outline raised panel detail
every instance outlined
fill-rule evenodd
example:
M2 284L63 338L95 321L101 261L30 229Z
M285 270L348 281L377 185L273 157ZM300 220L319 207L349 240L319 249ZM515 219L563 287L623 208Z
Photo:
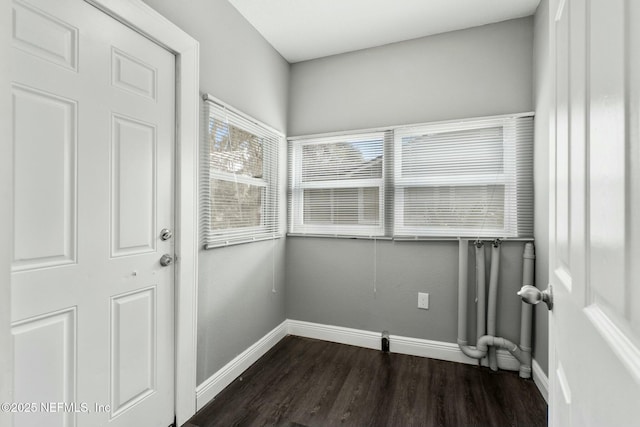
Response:
M111 304L111 416L115 417L146 398L156 390L156 291L154 287L144 289L113 297Z
M155 250L156 194L156 129L151 125L120 116L114 116L112 130L112 238L112 257L151 252Z
M112 52L112 84L123 89L151 99L155 100L157 91L156 85L157 79L157 73L156 69L133 57L113 47Z
M584 312L605 341L611 350L625 366L627 370L640 385L640 348L637 342L634 342L634 334L631 328L624 319L617 319L615 315L611 316L603 310L601 306L596 303L585 308Z
M554 270L554 273L556 277L558 282L562 284L566 289L566 291L570 293L572 290L572 285L573 281L572 277L569 272L564 268L561 267Z
M630 178L629 161L637 156L627 135L628 129L627 120L633 113L627 110L625 81L628 77L625 67L627 55L624 48L625 44L627 19L625 2L619 0L603 3L593 2L590 12L596 18L589 24L590 60L589 94L590 98L589 156L592 160L589 164L589 262L591 278L589 282L592 297L599 296L622 318L629 317L627 304L630 299L628 282L637 278L627 278L625 273L629 270L627 249L631 246L629 235L632 229L628 226L635 222L636 218L629 217L630 196L629 189ZM632 264L638 260L629 260Z
M76 180L77 106L75 102L25 87L14 86L12 92L13 112L13 140L15 165L14 182L14 256L12 268L16 271L74 263L76 258Z
M556 222L555 232L557 267L569 270L571 266L569 254L570 244L570 224L569 220L570 208L570 186L568 165L570 128L569 87L570 78L569 55L570 49L568 5L563 3L559 9L555 24L556 28L556 77L557 81L556 100L556 133L555 154L556 160L555 164L556 188L555 214Z
M564 367L560 361L558 361L555 377L553 384L555 384L554 394L558 396L562 396L562 399L558 398L553 402L558 404L562 408L558 408L553 412L557 418L554 421L554 425L561 426L571 426L571 399L572 401L571 391Z
M72 404L76 403L76 326L76 307L17 322L12 325L12 332L14 339L14 372L15 378L14 401L23 403L28 402L42 403L57 402ZM14 426L75 426L75 411L48 411L38 406L36 413L14 413Z
M78 65L78 29L46 13L21 2L13 1L13 29L12 33L14 46L40 58L77 71Z

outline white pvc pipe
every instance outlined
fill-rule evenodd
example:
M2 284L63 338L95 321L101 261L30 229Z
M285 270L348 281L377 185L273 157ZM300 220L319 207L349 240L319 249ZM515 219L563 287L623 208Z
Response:
M490 347L503 348L510 352L520 363L519 375L523 378L531 378L531 330L532 318L530 305L523 306L521 322L521 332L520 347L507 339L490 335L483 335L479 337L475 348L468 345L466 325L467 315L467 278L468 256L468 240L460 239L459 244L458 312L458 335L457 342L462 352L470 358L481 359L487 356ZM533 250L533 244L527 242L523 256L524 261L523 270L523 284L533 284L533 261L535 257ZM484 279L484 262L479 270L480 263L477 258L476 268L478 273L482 273ZM476 248L476 255L484 261L484 250L480 251ZM484 299L479 297L485 294L478 289L478 302ZM479 288L481 284L484 289L484 283L478 282ZM478 323L484 326L484 321Z
M467 337L467 314L468 272L468 240L464 239L459 239L459 258L458 281L458 329L457 342L461 348L468 346Z
M496 337L497 300L498 290L498 282L500 258L500 242L496 242L492 245L489 290L487 313L487 335ZM491 370L498 371L496 348L494 347L490 347L488 357Z
M476 276L477 296L476 294L477 302L477 329L476 334L478 340L486 334L486 295L485 272L485 252L483 243L479 242L475 245L476 263Z
M468 345L467 336L467 306L468 284L468 239L459 239L459 260L458 283L458 335L457 342L462 352L469 357L477 359L484 357L482 353Z
M519 375L523 378L529 378L531 375L531 346L532 336L531 338L532 328L533 306L524 302L522 304L521 319L520 348L525 354L527 359L527 363L521 364ZM523 286L528 285L533 285L534 275L534 262L535 258L534 247L532 243L526 243L523 255Z
M522 365L531 364L530 355L528 355L523 351L514 343L504 338L490 336L487 335L482 337L478 342L477 348L480 353L487 354L489 347L499 347L508 350L521 364L520 373L522 373ZM528 378L521 375L520 376L524 378Z

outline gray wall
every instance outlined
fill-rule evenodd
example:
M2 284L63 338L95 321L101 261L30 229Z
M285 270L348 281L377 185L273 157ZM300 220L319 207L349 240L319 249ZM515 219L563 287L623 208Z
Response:
M457 241L439 242L404 242L321 238L288 237L286 262L287 285L286 300L288 318L374 331L388 330L391 334L456 343L457 321L458 247ZM520 300L515 293L522 285L522 260L523 242L504 242L502 248L497 331L499 335L515 341L519 339ZM475 258L473 246L469 245L469 342L475 342ZM417 309L418 292L429 292L431 307L427 310ZM486 270L489 273L490 246L485 246ZM376 264L376 292L374 292L374 264Z
M326 58L288 65L225 0L193 0L188 4L167 0L146 0L149 4L201 42L200 88L271 126L295 135L517 112L533 110L533 18L524 18ZM207 251L199 253L198 379L200 383L286 318L372 330L388 329L392 334L454 342L456 329L457 242L377 242L377 292L373 293L373 241L312 238L290 238L272 242L263 242ZM522 243L504 244L501 274L500 311L497 333L517 340L520 307L513 293L520 287ZM417 309L417 291L431 293L431 308L426 311ZM474 312L472 286L469 299L470 311ZM271 292L274 277L276 292ZM475 316L469 316L471 328Z
M530 111L533 107L532 97L533 19L528 17L465 30L452 32L345 54L293 64L291 68L289 123L288 136L354 129Z
M535 126L534 169L535 210L534 215L534 226L536 242L536 286L542 289L546 288L549 281L548 247L549 243L549 158L550 118L553 89L551 80L553 76L550 64L549 27L550 21L548 0L542 0L535 15L534 22L534 99L536 115ZM535 309L535 358L543 370L548 374L548 319L549 313L545 305L540 304Z
M274 242L261 242L199 252L197 382L201 383L237 355L246 349L285 319L284 290L284 238ZM185 2L170 0L145 0L148 4L200 42L200 90L211 94L272 127L285 132L289 73L289 65L226 0L192 0ZM281 179L281 192L284 197L286 179L283 172ZM283 145L281 164L286 164L285 149ZM274 278L276 293L272 292Z
M291 68L289 135L295 135L528 111L533 110L533 18L529 17L295 64ZM287 239L286 266L286 298L287 318L378 331L386 329L393 334L451 342L456 341L457 299L457 242L377 242L377 293L373 292L373 241L291 237ZM501 307L498 322L498 333L512 340L518 340L520 302L515 293L522 284L522 243L504 243L499 298ZM427 311L417 309L417 291L430 292L431 308ZM476 294L471 280L469 308L474 312L471 296Z

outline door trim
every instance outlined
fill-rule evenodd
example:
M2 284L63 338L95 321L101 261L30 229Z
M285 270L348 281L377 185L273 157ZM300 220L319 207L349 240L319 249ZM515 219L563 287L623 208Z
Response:
M185 423L196 411L196 363L197 279L197 245L198 241L197 218L198 135L199 77L199 43L141 0L84 0L105 13L160 45L176 55L176 186L175 199L176 227L175 320L175 411L178 425Z
M5 225L5 236L0 241L0 378L0 402L12 402L13 368L13 341L10 328L11 310L11 265L13 246L13 203L0 203L0 223ZM11 1L0 1L0 26L2 33L0 37L0 57L10 59L0 62L0 201L13 200L13 160L12 127L11 123L12 113L10 75L12 52L11 28L12 6ZM0 425L10 425L12 417L11 413L0 411Z

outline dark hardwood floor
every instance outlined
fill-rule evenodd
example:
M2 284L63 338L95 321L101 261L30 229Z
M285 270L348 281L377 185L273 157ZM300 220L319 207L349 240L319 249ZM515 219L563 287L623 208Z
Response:
M283 427L318 426L547 426L547 406L532 380L521 380L516 373L501 371L494 373L487 368L391 353L293 336L287 336L246 371L188 422L197 427L226 426L279 426Z

